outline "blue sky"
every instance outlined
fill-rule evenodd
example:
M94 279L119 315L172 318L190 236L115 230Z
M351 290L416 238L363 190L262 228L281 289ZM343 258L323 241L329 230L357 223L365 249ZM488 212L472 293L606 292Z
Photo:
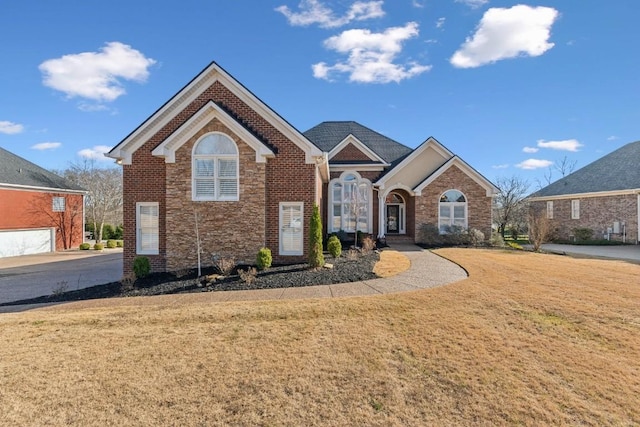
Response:
M114 164L100 153L118 143L213 60L218 63L301 132L325 120L354 120L413 148L432 135L490 179L518 174L535 186L536 180L542 180L550 165L566 156L580 167L629 142L640 140L640 30L640 8L635 0L518 2L494 0L233 0L195 0L146 2L66 0L62 2L26 0L4 3L0 11L0 146L44 167L61 170L71 163L94 157L106 167Z

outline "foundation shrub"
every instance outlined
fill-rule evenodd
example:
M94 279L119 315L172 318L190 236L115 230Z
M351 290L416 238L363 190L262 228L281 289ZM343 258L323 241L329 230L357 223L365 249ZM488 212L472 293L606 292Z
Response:
M589 228L574 228L572 231L577 241L587 241L592 239L594 234L594 233L593 229Z
M134 259L133 266L133 270L134 274L137 279L145 277L149 275L151 268L149 258L145 256L138 256Z
M110 249L112 249L116 248L117 245L115 240L111 239L109 239L106 243L106 247Z
M333 258L337 258L341 256L342 250L342 245L339 238L338 239L337 235L333 235L329 237L327 244L327 249Z
M272 264L272 254L270 248L262 247L258 252L256 259L256 265L258 270L264 270L270 268Z

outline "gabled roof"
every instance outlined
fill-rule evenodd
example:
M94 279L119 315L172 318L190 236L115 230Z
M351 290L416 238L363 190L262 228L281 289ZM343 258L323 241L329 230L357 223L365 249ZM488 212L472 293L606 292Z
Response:
M0 147L0 187L8 187L23 188L43 190L55 190L65 192L76 192L81 193L86 192L82 188L70 182L62 177L43 168Z
M305 163L315 163L319 159L323 159L323 153L301 133L217 64L213 61L191 81L110 151L107 156L118 160L125 164L130 164L133 153L199 96L205 90L216 82L220 83L267 121L296 145L305 152Z
M484 188L485 188L487 197L495 195L500 190L481 174L457 156L455 155L413 189L413 191L416 195L420 195L423 190L451 167L456 166L466 173L470 177L479 185Z
M529 197L547 197L579 194L586 193L613 192L629 190L640 190L640 141L628 144L547 186L534 193Z
M350 135L354 137L384 161L391 164L401 159L413 151L408 147L368 128L354 121L326 121L302 133L319 148L326 152L330 152L341 143Z

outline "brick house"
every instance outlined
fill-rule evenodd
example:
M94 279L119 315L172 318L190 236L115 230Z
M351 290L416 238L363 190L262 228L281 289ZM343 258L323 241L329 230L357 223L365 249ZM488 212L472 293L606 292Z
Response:
M85 191L61 177L38 166L0 147L0 257L4 257L49 252L76 247L83 242L84 230L84 199Z
M578 228L589 228L593 231L595 239L607 239L635 243L639 243L640 213L640 169L638 165L640 158L640 140L626 145L532 194L529 199L533 207L545 213L550 220L556 237L570 240L574 238L574 230Z
M354 122L324 122L304 133L299 132L216 63L212 63L107 154L123 165L125 241L124 262L125 274L130 272L133 260L138 254L149 257L154 271L169 271L195 267L197 260L196 239L200 237L204 263L210 262L212 254L235 256L238 261L253 262L257 252L263 245L271 249L275 263L298 262L307 256L308 226L314 204L320 205L325 232L364 232L380 238L395 234L415 241L417 227L424 222L439 224L443 230L449 225L478 228L489 234L491 225L491 199L497 188L432 137L413 150Z

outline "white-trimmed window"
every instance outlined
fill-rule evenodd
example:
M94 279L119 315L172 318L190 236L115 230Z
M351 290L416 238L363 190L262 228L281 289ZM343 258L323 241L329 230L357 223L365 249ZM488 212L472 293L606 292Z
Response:
M304 230L303 225L303 202L279 202L280 210L279 221L280 229L279 238L280 242L279 255L303 255L304 250L303 243L304 236L303 235Z
M571 218L574 219L579 219L580 217L580 200L576 199L577 200L571 200Z
M467 211L467 200L463 193L458 190L453 189L447 191L441 195L439 203L439 227L440 233L446 233L453 227L458 227L462 229L466 229L468 224Z
M136 229L137 235L136 242L136 250L137 254L143 254L154 255L159 253L159 206L158 202L138 202L136 205Z
M549 219L553 219L553 201L547 201L546 205L547 217Z
M371 182L367 179L363 178L356 172L345 171L341 176L330 181L329 188L329 205L328 232L337 232L341 230L349 232L361 231L367 233L371 233L372 213L372 189Z
M53 197L52 200L52 211L55 212L64 212L66 208L66 202L64 197Z
M239 160L238 149L234 141L225 134L215 132L203 136L194 146L192 156L192 200L197 201L239 201L239 185L238 164Z

